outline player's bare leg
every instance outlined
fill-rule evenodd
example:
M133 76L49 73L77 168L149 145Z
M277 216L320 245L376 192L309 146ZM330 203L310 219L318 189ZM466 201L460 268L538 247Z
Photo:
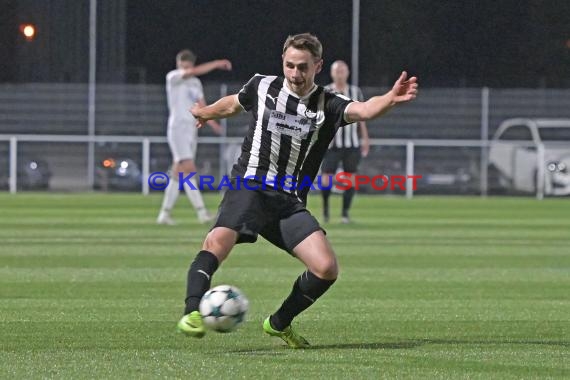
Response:
M298 259L305 264L305 265L310 272L322 279L330 281L334 281L338 277L339 269L336 256L330 244L323 231L319 230L314 232L306 238L294 248L293 252Z
M210 222L213 218L209 213L205 206L204 202L195 177L191 177L190 181L195 189L192 189L188 184L184 184L184 190L189 200L196 211L199 221L202 223ZM184 178L185 177L192 173L196 173L197 171L194 161L190 159L179 161L179 163L174 167L174 174L178 177L179 173L183 173Z
M349 211L352 203L352 200L355 194L355 186L350 186L349 188L344 190L343 192L341 221L344 225L350 223ZM354 183L355 173L346 172L346 177L350 180L353 185Z
M160 224L175 224L170 215L171 211L175 204L179 194L179 175L182 174L183 178L192 173L196 173L196 167L193 160L189 159L185 159L173 164L171 182L165 190L165 194L159 217L157 221ZM187 196L197 213L198 218L201 223L210 222L213 218L208 212L204 204L202 196L195 178L193 176L190 180L195 189L192 189L188 184L184 184L184 189Z
M172 225L176 225L175 221L171 218L171 213L177 201L180 192L179 189L178 177L174 170L178 163L172 162L172 171L170 181L167 187L165 188L164 193L162 205L157 220L157 224Z
M291 348L299 348L308 347L310 343L292 329L291 324L293 318L309 307L321 296L325 293L336 280L339 271L336 256L331 246L323 232L319 230L311 234L295 247L293 251L297 258L305 264L307 270L297 278L290 294L278 310L264 321L264 331L271 335L281 337Z
M321 193L323 200L323 216L324 222L328 222L330 220L329 203L329 199L331 194L330 181L333 174L331 173L323 173L321 176Z
M216 227L209 232L203 243L202 249L196 256L189 269L187 279L187 290L186 294L184 315L178 323L178 329L185 334L193 337L200 338L204 336L205 331L199 309L200 300L210 287L212 277L222 261L226 259L236 242L238 234L235 231L225 227Z
M332 173L323 173L321 176L321 193L323 200L323 218L324 222L328 222L330 220L329 201L331 193L331 179L333 175ZM352 185L351 187L343 191L342 200L342 208L341 221L343 224L347 224L351 222L349 212L355 193L355 189ZM349 179L351 183L354 183L354 173L348 172L343 172L345 178Z

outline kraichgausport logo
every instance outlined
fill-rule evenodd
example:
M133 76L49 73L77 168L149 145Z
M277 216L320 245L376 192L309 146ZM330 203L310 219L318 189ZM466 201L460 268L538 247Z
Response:
M188 174L178 173L177 181L179 190L184 190L185 185L192 190L238 190L243 189L254 190L271 188L291 192L305 190L325 190L335 188L342 191L353 188L358 190L367 185L376 191L391 190L406 190L406 186L411 182L412 189L417 190L417 180L421 179L422 175L380 175L372 176L341 172L327 177L317 176L314 180L309 176L297 178L289 175L272 177L262 176L222 176L218 182L213 175L198 175L194 172ZM170 179L165 172L153 172L148 179L149 187L154 190L163 190L170 184Z

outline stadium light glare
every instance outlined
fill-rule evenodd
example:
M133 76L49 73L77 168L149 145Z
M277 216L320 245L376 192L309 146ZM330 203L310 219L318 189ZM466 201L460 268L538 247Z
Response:
M35 39L36 35L36 29L35 25L27 23L25 24L21 24L20 27L20 31L26 40L27 41L31 41Z

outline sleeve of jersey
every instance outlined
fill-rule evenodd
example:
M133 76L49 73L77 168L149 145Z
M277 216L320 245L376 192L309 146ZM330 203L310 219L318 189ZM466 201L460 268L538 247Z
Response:
M249 111L253 108L255 103L258 99L257 94L258 85L262 78L262 75L257 74L251 78L241 89L238 94L238 100L240 104L245 111Z
M345 114L346 109L349 104L353 102L353 100L341 94L333 93L327 93L326 95L328 99L326 99L325 103L326 117L333 117L333 123L336 128L345 126L351 123L346 121Z
M204 90L203 91L203 86L200 80L198 78L198 85L197 85L199 93L199 99L205 99Z
M166 80L168 83L175 84L182 81L183 79L183 74L184 74L182 70L173 70L169 72L166 77Z

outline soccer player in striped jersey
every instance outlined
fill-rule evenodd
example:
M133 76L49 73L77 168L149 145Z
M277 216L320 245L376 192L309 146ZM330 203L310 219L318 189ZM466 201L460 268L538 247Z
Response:
M359 102L316 85L313 78L322 68L322 45L315 36L306 33L287 37L283 49L283 76L255 75L237 94L229 95L206 107L197 106L191 109L199 128L209 120L227 118L244 111L251 113L250 127L242 143L242 153L233 169L233 186L224 195L215 224L207 235L199 252L189 268L184 315L178 323L178 329L189 336L204 337L205 331L199 308L200 299L210 287L212 276L237 243L256 242L258 235L300 260L307 268L294 282L291 292L277 311L264 320L263 329L267 334L280 337L292 348L308 347L309 343L291 327L293 318L312 305L336 280L339 270L336 256L322 228L305 207L308 187L317 174L324 155L337 130L349 124L379 117L398 104L415 99L417 92L417 79L403 72L390 91L380 96L375 96L364 102ZM284 186L281 178L288 178L305 186Z
M324 158L321 170L322 174L322 186L321 193L323 200L323 213L324 221L328 222L330 217L329 206L329 199L331 192L329 185L329 178L334 175L342 161L342 172L353 174L357 172L358 166L361 157L367 157L369 150L369 140L367 128L365 121L359 121L348 125L342 128L339 128ZM348 78L350 73L348 65L343 60L339 60L332 63L330 72L333 82L326 87L331 90L344 95L356 101L363 101L363 94L359 87L348 84ZM342 211L342 223L350 223L349 210L356 190L352 187L343 192Z
M171 212L180 194L178 178L179 173L184 173L184 177L196 171L195 160L197 145L197 131L194 117L188 110L197 103L205 106L202 82L196 77L217 69L226 70L231 70L231 62L225 59L212 61L195 66L196 57L194 53L189 50L182 50L177 54L176 59L177 68L169 72L166 77L166 88L169 114L167 130L167 137L173 159L172 168L172 177L168 186L164 191L163 202L157 220L158 224L174 225L175 223L171 216ZM184 183L184 189L187 196L197 213L198 218L201 223L211 221L212 217L208 212L205 206L200 192L196 186L195 179L191 179L195 189ZM221 126L216 121L212 120L208 122L217 134L221 134Z

